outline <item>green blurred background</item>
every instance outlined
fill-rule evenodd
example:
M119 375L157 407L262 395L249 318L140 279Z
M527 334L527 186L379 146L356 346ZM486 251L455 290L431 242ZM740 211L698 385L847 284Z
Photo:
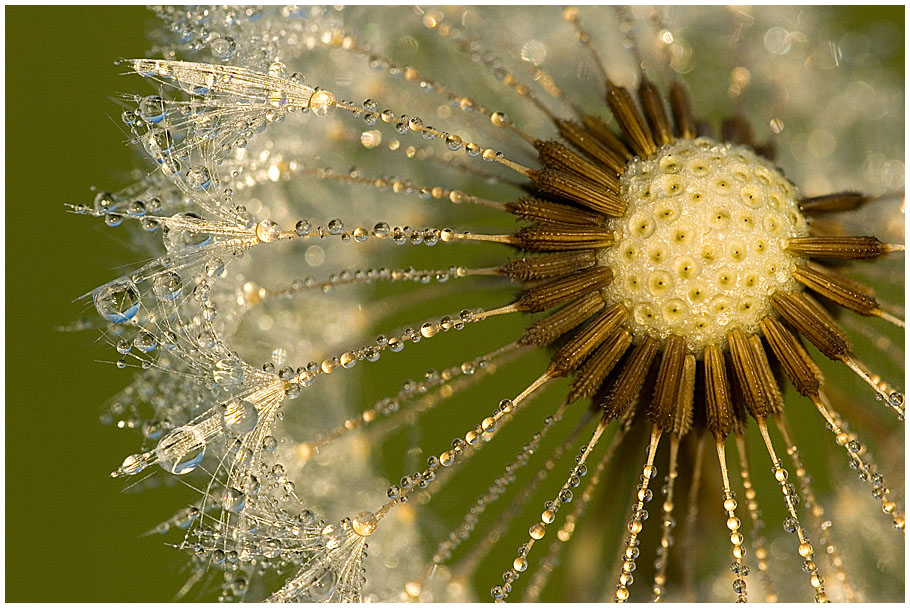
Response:
M147 49L146 32L155 19L142 7L7 7L6 12L7 143L6 316L6 601L168 601L185 581L184 558L163 544L175 537L138 539L139 534L172 515L178 504L162 490L132 494L106 475L137 447L136 434L102 426L98 419L106 400L129 382L133 372L120 372L105 362L112 359L110 346L93 342L93 333L62 333L55 329L93 311L85 303L69 301L120 274L119 266L136 260L124 231L106 229L99 220L67 214L63 203L92 203L91 186L114 189L130 182L129 173L137 164L120 127L119 109L111 96L134 86L113 63L116 58L143 56ZM902 8L896 7L885 18L903 20ZM855 23L862 23L864 12L854 10Z
M130 375L96 360L111 360L109 346L95 343L92 333L62 333L55 329L93 311L70 301L118 274L117 266L135 259L123 233L107 229L96 219L68 214L63 203L89 203L94 199L90 187L117 188L129 182L125 174L137 164L120 128L119 109L110 96L131 86L113 62L119 57L143 56L148 46L145 33L154 17L142 7L6 7L6 601L167 601L179 587L181 559L158 538L139 540L137 536L174 512L172 505L157 503L154 493L120 495L123 486L107 476L136 445L135 435L99 424L105 400L130 381Z

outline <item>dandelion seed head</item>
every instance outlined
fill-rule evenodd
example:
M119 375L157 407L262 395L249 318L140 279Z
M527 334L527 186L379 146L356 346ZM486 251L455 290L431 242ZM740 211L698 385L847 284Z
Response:
M111 226L138 225L155 248L151 261L89 293L120 368L146 370L119 397L105 418L143 433L144 450L123 460L114 477L179 476L196 494L193 505L157 527L178 532L199 581L222 569L221 598L287 601L430 600L487 595L496 600L539 598L561 560L583 597L688 599L699 583L698 599L757 596L747 562L756 556L768 599L780 592L852 595L845 568L803 464L783 404L782 380L788 378L831 432L829 442L871 488L889 525L904 526L899 498L845 423L801 337L856 376L902 417L903 394L866 365L826 306L902 324L899 311L890 310L824 258L867 259L900 253L900 245L852 234L829 211L874 205L874 194L831 191L846 166L873 183L900 183L901 160L842 144L843 121L888 117L897 92L862 80L832 92L825 83L851 62L850 45L813 38L813 15L781 9L782 18L757 9L683 11L617 7L589 20L586 9L568 9L558 27L532 12L501 8L391 10L303 7L161 9L156 58L124 62L154 90L123 96L123 126L147 162L148 176L75 209ZM805 566L800 588L768 582L784 558ZM771 493L783 509L772 527L761 516ZM645 460L634 462L635 442L650 434ZM695 580L694 563L711 570L707 584ZM509 44L501 36L503 22L518 35ZM880 345L881 335L863 320L859 325ZM822 555L829 556L834 575L823 576ZM495 555L503 579L487 575ZM817 117L791 110L819 106ZM712 135L715 114L729 116ZM771 161L777 142L791 143ZM569 391L554 388L570 375ZM701 30L725 34L697 39Z
M609 302L621 303L632 313L628 324L637 341L648 335L664 342L670 335L685 335L688 347L698 356L707 344L722 343L727 330L737 326L753 333L770 308L770 296L777 290L793 291L797 286L792 278L796 260L785 250L788 238L807 235L807 224L796 203L797 191L772 165L744 147L729 147L701 139L680 142L663 148L651 159L633 162L623 177L622 194L628 208L624 215L607 223L619 236L603 256L604 262L617 276L605 290Z

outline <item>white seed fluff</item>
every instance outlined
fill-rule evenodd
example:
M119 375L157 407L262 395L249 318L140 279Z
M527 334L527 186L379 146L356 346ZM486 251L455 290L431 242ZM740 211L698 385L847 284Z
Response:
M672 334L685 337L689 349L699 357L707 345L716 344L726 348L726 333L737 326L752 334L770 310L770 297L776 290L794 291L798 288L793 275L797 259L785 250L789 238L808 235L807 223L798 208L796 188L770 163L748 148L701 139L674 141L646 160L632 159L622 179L622 196L627 204L626 215L609 221L617 240L602 255L602 262L613 270L616 279L603 291L608 303L622 303L631 313L626 325L637 343L649 335L662 343Z

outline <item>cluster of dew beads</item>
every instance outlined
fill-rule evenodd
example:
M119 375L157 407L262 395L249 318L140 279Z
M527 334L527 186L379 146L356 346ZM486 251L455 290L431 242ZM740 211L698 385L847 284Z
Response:
M828 409L822 401L816 400L815 404L820 413L826 418L828 430L834 435L836 443L846 450L850 459L849 466L856 471L860 480L870 484L873 488L872 493L874 498L882 501L882 512L891 517L893 526L899 530L905 530L905 517L897 502L889 497L891 491L885 484L883 475L876 471L873 464L863 457L866 452L865 448L859 440L849 432L843 420L833 411Z
M671 462L671 471L666 475L661 491L664 497L664 501L661 508L662 512L662 529L660 542L656 550L656 558L654 564L655 574L652 588L653 598L655 602L662 600L667 578L667 570L669 558L669 550L673 542L672 534L677 522L673 516L674 502L674 488L678 473L674 462Z
M394 353L402 352L406 343L418 343L424 338L429 339L443 332L462 329L468 324L478 322L485 318L483 310L473 310L463 309L457 316L445 315L437 321L429 321L422 324L418 330L410 326L390 337L383 334L376 337L375 344L347 351L339 355L324 359L321 363L311 362L306 366L297 367L296 373L292 367L285 367L288 372L287 377L282 379L288 380L299 386L309 386L317 374L331 374L339 368L350 369L360 361L377 362L382 352L387 350Z
M831 522L821 520L824 516L824 509L818 502L812 489L809 476L802 461L797 446L789 441L789 434L784 437L788 440L787 451L794 464L797 477L807 510L821 532L821 549L826 554L834 569L836 578L842 584L847 601L855 601L855 591L847 579L847 574L841 557L831 535Z
M644 508L645 504L651 501L653 494L649 487L650 480L656 476L657 470L655 466L650 463L644 465L637 489L636 501L632 510L631 519L628 524L629 535L626 540L626 548L623 554L620 576L617 585L615 596L617 602L627 602L630 596L629 587L634 581L633 573L636 568L636 560L640 553L638 536L643 528L643 523L648 517L648 511ZM653 460L653 451L649 455L649 460Z
M789 515L783 520L783 527L787 533L796 533L800 544L798 548L799 555L804 559L803 570L810 576L810 584L816 593L815 597L816 603L824 603L828 601L824 586L824 581L813 559L815 552L811 543L798 519L796 512L796 506L799 502L799 496L794 485L788 482L788 473L777 458L772 468L772 474L780 486L786 502Z
M726 515L726 526L729 531L734 561L731 565L731 570L735 576L732 586L737 595L737 602L743 603L748 601L745 577L749 575L750 569L743 562L745 551L743 544L743 536L739 531L741 523L735 512L737 504L734 493L727 489L724 493L723 507Z
M766 601L770 603L776 601L776 594L773 590L769 573L768 552L763 534L764 524L757 499L757 493L752 482L744 437L737 435L737 444L740 460L740 475L747 507L752 525L752 545L758 563L757 567L764 584Z
M788 238L808 235L808 226L798 209L796 190L771 164L745 147L719 144L707 139L680 140L661 148L655 157L646 160L632 159L622 179L622 195L627 204L627 213L608 222L617 235L616 244L605 252L605 262L617 275L605 291L609 302L621 303L632 312L630 326L637 342L649 336L662 341L673 335L686 336L688 348L698 356L706 345L724 341L728 324L734 320L747 333L756 333L760 321L771 311L770 296L777 290L792 291L797 288L793 276L796 260L786 249Z
M497 603L505 602L512 589L512 585L528 567L528 556L535 543L543 538L546 532L546 527L554 522L561 505L570 503L575 498L571 488L580 486L580 480L587 472L585 461L594 444L599 437L597 432L589 444L580 448L580 454L576 458L576 464L571 470L568 478L559 491L555 499L546 501L541 516L541 521L534 524L528 529L529 540L520 546L511 568L503 572L503 585L494 585L491 589L491 595Z
M461 523L455 531L444 541L440 543L432 559L433 564L439 564L449 560L454 550L458 548L473 533L481 515L506 492L510 484L516 481L516 472L530 461L531 456L536 452L551 423L548 422L541 431L535 433L530 442L524 444L520 452L512 461L507 464L503 473L493 480L486 493L479 496L473 503L473 507L465 514ZM484 432L482 423L476 430L466 433L465 440L470 445L476 445Z
M882 501L882 509L885 514L891 516L893 525L896 529L903 530L905 526L904 514L898 508L897 503L889 498L891 490L884 484L884 476L875 470L873 464L864 458L865 448L856 438L850 438L845 432L837 433L837 442L847 449L851 456L850 466L856 469L859 478L872 486L872 494L875 499Z

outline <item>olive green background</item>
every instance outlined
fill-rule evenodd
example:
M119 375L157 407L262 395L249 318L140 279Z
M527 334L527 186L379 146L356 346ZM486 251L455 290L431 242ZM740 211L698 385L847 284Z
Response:
M63 203L92 203L91 187L117 188L129 182L124 173L136 165L120 128L119 109L110 96L131 86L113 60L145 54L148 46L145 33L154 17L144 8L66 7L7 7L6 14L6 601L168 601L179 587L181 559L158 538L139 540L137 536L173 513L173 505L153 492L120 495L124 485L106 476L137 445L135 434L99 424L106 399L129 382L131 374L96 360L112 360L108 345L95 343L92 332L62 333L54 329L93 311L72 300L118 274L117 265L133 261L136 254L122 241L127 235L107 228L96 219L67 213Z
M123 483L107 476L138 444L134 433L103 426L97 421L107 398L131 381L133 372L114 369L110 346L93 342L95 333L61 333L55 329L93 311L90 304L73 299L121 273L120 265L136 261L125 231L107 229L98 219L68 214L63 203L92 203L92 186L115 189L131 181L127 173L137 165L134 153L127 147L113 95L134 87L114 64L115 58L144 56L148 46L146 32L155 18L142 7L8 7L6 11L6 601L166 601L172 599L185 578L182 557L163 543L175 537L137 538L144 531L172 515L177 505L165 489L130 494ZM852 11L859 21L865 13Z

